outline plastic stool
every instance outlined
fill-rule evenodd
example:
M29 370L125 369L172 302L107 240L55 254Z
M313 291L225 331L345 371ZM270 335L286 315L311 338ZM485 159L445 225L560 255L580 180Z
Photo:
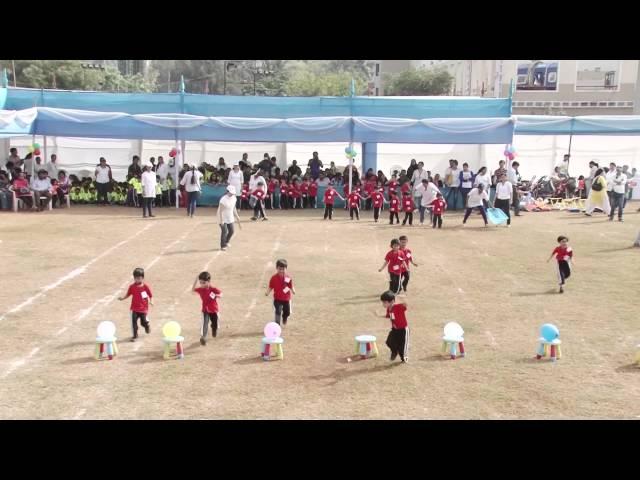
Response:
M262 344L261 355L264 361L270 361L273 353L273 358L283 360L283 350L282 345L284 341L281 337L272 338L262 337ZM271 345L275 345L272 350Z
M460 357L465 357L464 339L461 337L451 337L443 336L442 351L445 354L448 350L451 359L454 360L457 358L458 352Z
M167 360L171 357L173 348L172 347L175 343L175 354L177 359L184 359L184 352L182 344L184 341L184 336L177 336L175 337L164 337L163 342L165 343L164 352L164 359Z
M376 342L376 337L371 335L360 335L355 337L356 345L356 354L360 355L361 359L364 359L378 356L378 350Z
M538 339L539 345L536 357L539 360L544 357L549 356L553 362L561 358L561 340L557 338L551 341L547 341L545 338L541 337Z
M106 352L108 360L112 360L114 356L118 354L117 339L116 337L106 338L97 337L96 339L95 356L96 360L100 360Z

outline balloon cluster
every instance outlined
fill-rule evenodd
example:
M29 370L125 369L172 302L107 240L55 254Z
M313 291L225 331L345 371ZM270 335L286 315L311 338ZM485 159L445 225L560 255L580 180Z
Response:
M357 156L357 152L350 146L349 146L345 148L345 153L348 159L352 160Z
M41 154L40 148L40 144L38 143L33 143L32 145L28 147L29 154L30 153L32 153L37 156Z
M518 157L518 155L514 146L513 148L513 145L508 145L503 153L505 157L507 157L510 161L514 160L517 155Z
M174 147L174 148L171 149L169 153L169 157L173 158L177 156L180 152L180 150Z

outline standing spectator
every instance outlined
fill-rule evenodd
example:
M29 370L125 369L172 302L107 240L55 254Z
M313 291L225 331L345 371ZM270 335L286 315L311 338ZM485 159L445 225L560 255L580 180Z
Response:
M143 200L143 218L147 218L147 210L149 217L155 217L152 213L152 203L156 195L156 188L157 184L156 173L152 171L150 165L145 165L141 177Z
M132 162L130 166L129 164L128 171L128 176L133 177L138 177L142 174L142 170L140 164L140 159L138 155L134 155L132 159Z
M631 198L632 189L630 184L632 179L634 178L635 174L629 171L629 165L624 165L622 169L622 173L626 176L627 180L625 187L625 191L623 209L627 207L626 206L627 200L630 200Z
M597 163L593 160L589 162L590 172L590 173L587 179L585 180L586 194L588 198L588 196L590 192L592 183L596 176L595 174L599 167Z
M258 168L263 171L266 172L270 170L271 164L270 156L268 153L264 153L263 158L263 160L258 164Z
M297 164L297 160L293 160L292 164L288 169L289 177L292 178L295 176L301 176L302 172L300 168Z
M607 195L609 199L609 203L612 207L614 205L613 200L613 188L614 184L613 179L616 175L616 164L611 161L608 172L606 172L605 179L607 183Z
M193 165L190 170L185 173L180 183L184 187L187 194L187 215L192 218L193 218L196 209L197 201L199 197L201 189L201 181L203 174Z
M47 176L47 172L44 168L37 171L37 177L31 180L31 188L33 192L34 196L34 200L38 211L41 211L45 208L41 205L40 200L43 197L47 199L47 208L52 199L52 187L50 179Z
M387 184L388 180L382 170L378 170L377 175L377 181L381 183L382 186L385 186Z
M236 198L236 208L240 208L240 200L242 188L242 184L244 180L243 172L241 172L238 164L234 164L232 169L229 173L227 183L229 186L233 186L234 194Z
M52 179L56 179L58 176L58 170L59 172L57 161L57 155L55 154L51 154L50 158L50 162L46 165L46 169L51 180Z
M218 163L217 165L217 169L222 170L224 171L227 167L226 168L225 160L223 157L219 157Z
M336 175L337 171L337 168L334 161L330 162L330 168L329 168L331 176Z
M311 169L311 176L315 181L318 177L320 172L320 170L323 166L322 162L319 158L318 156L318 152L313 152L313 157L309 160L308 165Z
M429 180L429 174L424 168L424 162L419 162L416 170L414 170L412 175L410 178L411 185L413 188L414 195L416 196L416 189L420 186L423 179Z
M238 163L240 170L244 171L244 169L246 166L250 166L250 164L248 160L248 155L247 153L243 153L242 158Z
M494 202L495 208L501 209L507 216L507 227L509 227L511 221L510 210L510 206L512 202L513 192L513 188L510 182L508 182L506 174L502 174L496 187Z
M418 168L418 165L416 159L411 159L410 165L406 171L406 175L411 179L414 171Z
M95 177L97 192L97 205L106 205L108 202L107 194L108 194L109 187L112 181L112 174L111 167L106 163L106 159L104 157L100 157L99 162L95 170Z
M21 162L23 167L23 172L27 175L31 175L32 173L34 161L33 159L33 155L30 151ZM14 165L14 168L18 166Z
M6 159L5 165L9 163L10 162L13 164L14 168L22 167L24 162L19 156L17 150L17 148L13 147L11 148L10 149L10 154ZM8 165L6 168L8 169Z
M559 166L558 164L559 172L559 173L565 177L565 178L569 178L568 169L569 165L570 155L569 154L565 154L562 161Z
M488 201L488 197L487 193L484 189L483 185L479 185L478 187L474 188L469 192L468 196L466 209L465 214L463 220L463 226L465 225L468 218L474 208L479 210L483 218L486 227L488 227L488 223L484 205L484 201Z
M498 182L499 182L503 175L507 175L507 171L505 167L505 162L504 160L500 160L498 169L496 169L493 173L493 185L496 186Z
M151 165L151 171L154 172L156 171L156 168L155 157L150 157L149 161ZM144 173L144 168L142 168L142 169Z
M12 205L13 198L13 194L11 188L11 184L8 176L4 172L0 172L0 208L4 210L11 209Z
M221 230L221 250L225 251L230 244L229 242L234 233L234 220L237 219L240 227L240 219L237 210L237 192L233 185L228 185L226 194L220 199L218 207L218 220Z
M513 198L512 198L515 216L520 216L520 202L519 198L518 187L520 184L520 175L518 171L519 163L515 160L511 165L511 166L508 170L508 181L512 184L513 192Z
M489 198L490 192L491 182L491 178L488 172L486 167L482 166L479 170L475 176L473 185L476 187L483 184L483 188ZM485 203L485 208L488 208L488 203Z
M595 175L589 195L585 204L585 215L591 216L595 208L598 208L608 215L610 214L611 209L608 196L606 193L607 182L603 174L603 169L599 168L595 173Z
M625 199L625 190L627 182L627 176L622 171L622 167L617 165L615 174L612 178L613 188L612 193L611 211L609 217L609 221L612 221L615 213L616 208L618 208L618 220L622 222L623 211Z
M169 169L162 156L158 156L158 162L156 166L155 171L156 175L160 177L160 182L163 183L165 182L169 173Z
M467 202L469 194L473 187L474 174L469 168L468 163L464 162L463 165L463 170L459 173L460 189L463 197L464 203L465 208L468 208Z

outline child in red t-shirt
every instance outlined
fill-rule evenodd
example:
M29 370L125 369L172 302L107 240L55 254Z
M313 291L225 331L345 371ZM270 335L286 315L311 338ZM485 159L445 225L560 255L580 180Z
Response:
M288 192L287 192L289 199L291 208L302 208L302 195L300 191L300 182L297 180L295 180L289 184Z
M385 344L390 348L391 352L390 361L394 361L398 355L403 363L408 363L408 350L409 330L406 316L407 304L404 302L397 302L394 293L390 291L385 291L380 298L383 305L386 309L386 313L385 318L389 318L391 322L391 328Z
M266 195L264 182L260 181L257 185L255 190L251 194L251 203L254 203L254 215L251 220L255 221L261 218L264 221L268 220L264 212L264 199Z
M397 179L397 175L393 174L391 178L387 185L388 187L388 196L391 197L392 192L395 196L397 193L398 182Z
M206 339L209 321L211 324L212 336L216 338L219 325L219 307L217 301L222 296L222 292L210 284L211 278L210 273L205 271L200 273L193 284L192 291L200 296L202 303L203 322L202 321L200 342L202 346L206 345Z
M288 265L286 259L279 259L276 263L277 273L271 277L265 296L268 296L273 289L275 314L275 322L280 324L282 319L282 324L286 325L291 312L291 302L292 294L296 293L294 288L292 279L286 272Z
M248 183L244 183L242 188L241 195L241 200L240 209L248 209L250 208L249 203L249 185Z
M274 193L278 186L278 180L274 178L271 178L268 183L267 188L267 193L265 201L265 206L267 209L271 209L275 208L274 197L275 197Z
M399 224L400 222L398 213L400 208L400 202L399 198L392 191L390 194L390 200L389 202L390 206L389 211L390 209L390 220L389 224L393 224L394 216L396 220L396 224Z
M339 194L334 188L334 186L330 184L327 187L325 191L323 200L325 205L324 219L325 221L328 217L331 221L332 216L335 197L337 197L344 201L346 200L341 196Z
M563 287L567 279L570 277L573 260L573 250L568 244L568 237L564 236L560 236L556 239L559 245L552 252L547 262L549 262L555 254L557 261L557 270L559 282L559 293L564 293Z
M371 175L366 181L363 188L366 195L365 210L371 210L372 206L372 195L376 189L376 185L377 177Z
M410 227L412 226L413 216L413 212L415 209L415 204L410 191L403 191L402 208L405 213L405 217L403 220L402 224L406 225L408 219Z
M316 204L317 200L318 188L316 181L311 181L309 185L308 192L309 204L309 208L317 208Z
M392 239L390 244L391 250L385 255L385 261L379 271L380 273L387 265L390 278L390 290L395 294L399 293L401 285L400 283L402 272L407 270L407 266L405 262L405 257L403 253L400 249L400 243L398 239Z
M414 262L412 252L408 247L408 237L404 235L399 237L400 247L400 252L402 252L405 258L406 269L402 269L402 289L406 294L410 276L410 271L409 264L412 264L417 267L419 265Z
M308 200L309 180L305 178L299 186L300 193L302 198L302 208L307 208L308 206Z
M150 332L150 325L147 317L149 305L153 305L151 291L148 285L144 283L144 269L138 268L133 270L134 283L129 286L126 295L118 298L121 301L131 296L132 298L130 310L131 310L132 331L133 333L131 340L133 343L138 337L138 319L148 335Z
M403 196L406 192L410 192L411 190L411 185L409 181L407 181L401 185L401 193Z
M360 201L364 198L360 194L358 189L354 189L349 195L347 201L349 208L350 215L350 219L353 220L355 212L355 215L358 221L359 219L359 209Z
M380 212L385 204L383 203L388 203L385 199L383 193L385 188L380 187L371 194L371 198L373 206L374 212L374 220L377 224L379 217Z
M280 188L279 207L280 209L284 208L285 210L289 208L288 199L288 192L289 186L288 186L286 178L282 178L280 181Z
M436 197L433 201L429 202L433 209L432 211L433 219L433 223L432 228L436 229L436 223L438 226L438 228L442 228L442 220L443 214L447 206L447 204L443 197L441 193L437 193Z

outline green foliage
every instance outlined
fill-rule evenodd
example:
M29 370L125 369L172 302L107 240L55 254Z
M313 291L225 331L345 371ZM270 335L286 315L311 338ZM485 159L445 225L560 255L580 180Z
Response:
M447 95L450 90L453 78L445 69L435 69L433 70L407 70L394 75L390 75L385 78L385 95L406 96L430 96Z

